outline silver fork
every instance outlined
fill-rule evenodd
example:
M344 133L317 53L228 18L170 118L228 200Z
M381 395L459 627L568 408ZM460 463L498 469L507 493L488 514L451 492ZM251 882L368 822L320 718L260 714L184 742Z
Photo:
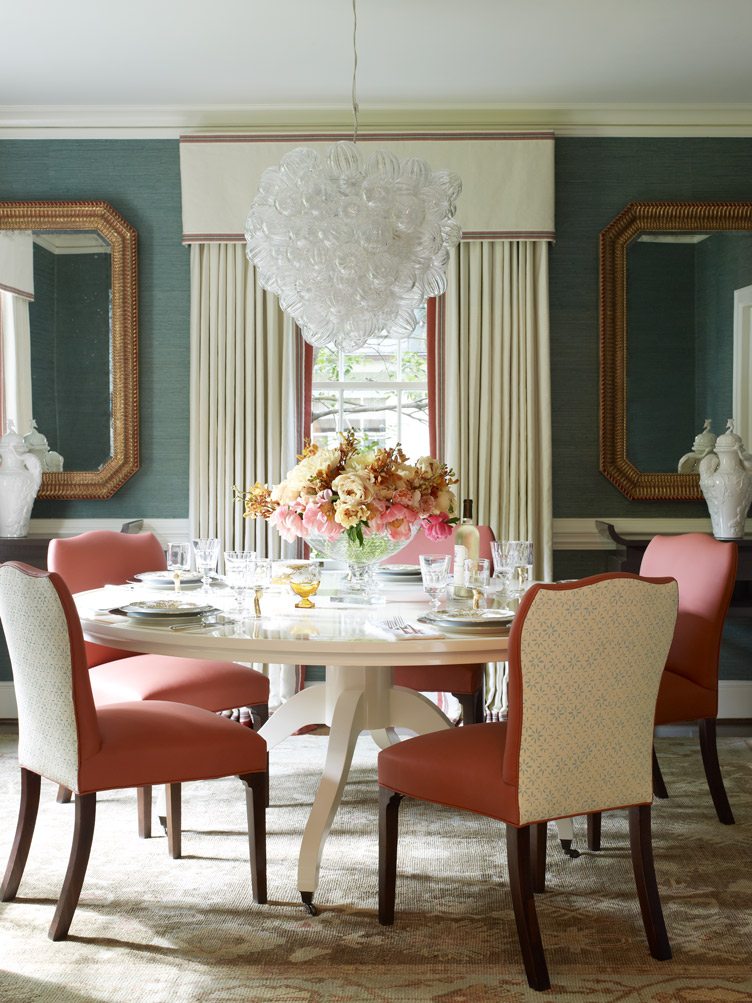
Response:
M412 634L416 634L420 633L414 626L408 623L400 616L396 616L385 621L385 624L389 629L398 630L403 633Z

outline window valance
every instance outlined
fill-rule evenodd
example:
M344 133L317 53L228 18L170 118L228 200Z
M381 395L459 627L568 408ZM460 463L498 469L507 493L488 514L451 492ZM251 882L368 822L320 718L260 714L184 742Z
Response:
M0 290L16 295L32 301L34 297L33 268L33 241L31 231L19 230L0 231Z
M456 217L462 227L464 240L493 239L554 239L554 137L552 133L469 132L465 133L359 133L358 142L364 145L374 143L402 158L417 157L427 161L434 169L455 171L464 183ZM350 134L242 134L214 135L197 133L180 137L183 233L183 243L224 242L242 241L246 217L264 169L277 165L286 151L302 145L325 150L335 141L351 139Z

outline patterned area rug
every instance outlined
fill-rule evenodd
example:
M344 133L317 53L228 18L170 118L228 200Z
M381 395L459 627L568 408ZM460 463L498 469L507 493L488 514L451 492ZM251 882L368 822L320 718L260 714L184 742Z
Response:
M604 817L602 853L584 851L584 823L577 822L579 860L562 856L552 826L549 838L548 891L536 900L553 988L543 995L526 987L508 892L502 827L491 821L415 803L403 803L395 927L382 929L376 921L377 871L375 747L368 737L358 743L352 776L326 848L316 900L322 913L313 919L302 910L295 884L296 859L301 832L323 762L326 738L310 735L292 738L271 752L271 807L268 815L269 905L251 903L242 787L233 779L184 787L184 859L169 860L163 835L144 842L137 839L135 794L115 791L100 797L92 857L69 941L53 945L46 934L67 861L72 824L72 806L56 805L54 785L44 782L37 832L17 901L0 905L0 999L20 1003L210 1001L214 1003L382 1003L386 1001L461 1003L547 999L593 1003L748 1003L752 998L752 754L749 740L722 739L721 760L737 824L728 828L717 823L704 782L697 745L690 739L659 739L658 753L672 798L655 806L653 831L657 871L675 960L661 964L649 958L632 879L624 813ZM0 858L3 868L14 830L19 791L14 736L0 736Z

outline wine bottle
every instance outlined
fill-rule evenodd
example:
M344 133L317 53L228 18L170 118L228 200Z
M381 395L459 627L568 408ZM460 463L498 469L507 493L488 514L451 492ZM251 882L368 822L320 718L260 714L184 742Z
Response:
M462 507L462 520L456 527L454 533L454 546L465 546L468 559L477 560L479 556L479 549L480 535L477 527L473 521L473 499L464 499Z

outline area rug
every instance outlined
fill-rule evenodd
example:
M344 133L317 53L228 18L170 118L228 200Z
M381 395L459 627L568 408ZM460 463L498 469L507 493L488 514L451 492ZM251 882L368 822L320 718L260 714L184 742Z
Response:
M674 961L653 962L646 948L631 871L624 813L604 816L602 852L586 852L583 822L577 824L579 859L563 857L551 826L546 893L536 900L553 988L542 995L526 986L508 891L502 826L492 821L408 801L402 806L396 925L382 929L376 920L377 880L376 748L369 737L359 740L351 778L325 850L316 901L321 915L311 918L302 909L294 880L300 837L325 755L326 737L309 735L291 738L271 752L271 805L268 815L269 905L257 906L251 901L242 787L235 779L184 786L183 860L170 860L162 834L145 842L137 839L135 794L115 791L100 797L92 857L69 941L53 944L45 936L66 865L72 829L72 807L56 804L53 784L43 783L40 815L27 869L16 902L0 905L0 999L17 1003L67 1003L73 1001L244 1003L383 1003L387 1001L462 1003L547 999L596 1003L748 1003L752 998L752 749L747 739L721 739L720 756L737 825L718 824L704 782L697 743L689 738L659 739L658 751L671 797L654 808L654 849ZM0 735L0 861L4 867L13 833L19 796L14 735Z

